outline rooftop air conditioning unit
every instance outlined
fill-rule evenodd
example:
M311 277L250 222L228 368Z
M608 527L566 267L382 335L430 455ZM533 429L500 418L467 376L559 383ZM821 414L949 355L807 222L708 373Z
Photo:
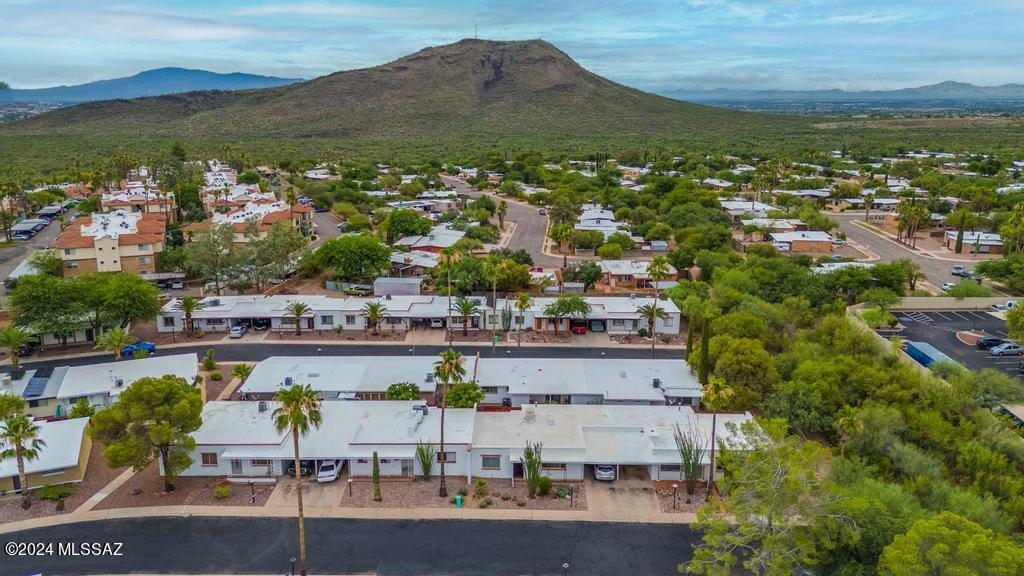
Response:
M655 378L654 380L653 378L653 387L656 388L661 388L661 384L662 384L661 380L659 378Z
M120 388L124 386L124 380L121 378L115 378L114 383L115 387Z
M265 401L259 401L258 404L258 409L259 413L266 412L268 408L267 402Z
M293 377L289 376L286 376L284 380L284 386L286 387L290 387L292 386L294 382Z

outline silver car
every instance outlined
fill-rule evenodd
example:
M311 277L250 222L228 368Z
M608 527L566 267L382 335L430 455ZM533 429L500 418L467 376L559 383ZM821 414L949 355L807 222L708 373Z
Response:
M607 465L599 464L593 466L593 472L595 480L606 481L614 481L616 478L616 471L614 465Z
M993 356L1007 356L1024 354L1024 346L1012 342L1008 342L991 348L989 351Z

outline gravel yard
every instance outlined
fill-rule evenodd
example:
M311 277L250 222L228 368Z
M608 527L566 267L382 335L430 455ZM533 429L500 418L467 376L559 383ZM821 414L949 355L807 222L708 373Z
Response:
M425 481L418 479L412 481L404 480L381 481L382 502L374 502L372 498L373 488L370 479L354 481L352 487L352 498L346 491L340 502L340 507L361 508L446 508L456 506L450 500L458 494L460 489L465 488L466 492L462 506L478 508L483 500L490 498L487 508L503 509L550 510L586 510L586 495L583 483L555 482L550 496L528 499L525 481L517 481L514 489L509 479L487 479L486 496L477 496L473 485L467 485L465 479L448 477L447 482L449 499L438 497L439 480L435 478ZM572 502L575 506L570 508L570 498L555 498L559 485L568 484L575 488L576 496ZM524 502L522 507L517 502Z
M133 507L183 505L226 505L230 506L251 505L249 485L245 484L232 484L230 496L223 500L215 499L213 489L224 482L224 477L178 477L174 492L164 493L163 479L159 474L158 464L154 462L141 471L98 504L95 509L111 509ZM263 506L275 486L271 484L256 484L256 506Z
M34 498L32 507L26 511L22 509L20 496L7 496L0 499L0 523L14 522L28 519L69 513L73 511L97 492L112 481L126 469L122 468L111 469L107 466L103 454L103 444L94 443L91 449L85 475L81 483L68 485L74 490L72 495L65 499L65 509L62 513L56 510L57 503L53 501L47 501Z
M656 481L656 492L661 512L668 513L695 513L700 506L704 504L706 499L706 490L705 483L701 482L697 484L694 495L689 497L690 503L687 502L687 496L684 482L676 482L679 486L677 494L677 505L673 508L673 498L674 490L672 486L674 482L668 481Z

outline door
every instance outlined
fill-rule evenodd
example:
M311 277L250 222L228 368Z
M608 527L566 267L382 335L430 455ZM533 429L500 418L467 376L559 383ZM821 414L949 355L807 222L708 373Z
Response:
M12 477L14 490L16 492L20 492L21 488L20 479L19 475L16 475Z
M242 475L242 463L240 459L231 459L231 475Z
M414 473L413 468L413 464L412 460L406 459L401 459L401 475L404 477L412 477Z

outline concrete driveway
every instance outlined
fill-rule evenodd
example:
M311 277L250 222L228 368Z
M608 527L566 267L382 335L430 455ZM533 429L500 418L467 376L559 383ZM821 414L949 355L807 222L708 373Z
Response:
M592 467L588 465L585 473L588 511L592 513L627 514L641 515L660 511L653 484L644 467L620 466L618 476L613 482L599 481L593 478Z
M346 487L345 477L329 483L317 483L314 477L305 477L302 484L304 506L315 507L338 507ZM293 508L297 507L296 482L293 478L279 480L274 490L266 503L267 507L286 507Z

